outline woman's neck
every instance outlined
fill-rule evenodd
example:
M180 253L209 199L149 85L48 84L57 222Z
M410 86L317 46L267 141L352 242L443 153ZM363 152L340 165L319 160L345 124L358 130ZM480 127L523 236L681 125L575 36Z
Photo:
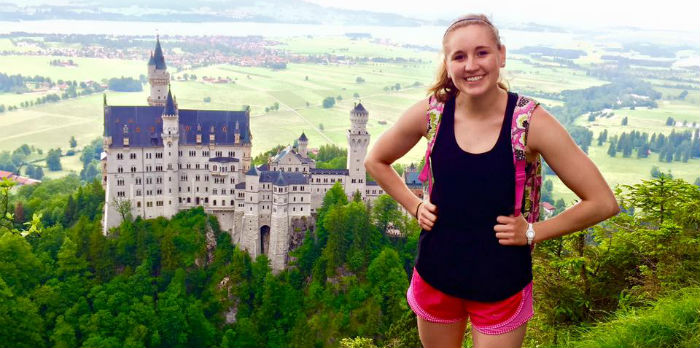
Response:
M495 114L501 114L507 103L507 91L499 87L497 87L483 95L473 97L463 93L458 93L455 102L455 110L461 110L460 114L463 114L470 118L487 118L491 117Z

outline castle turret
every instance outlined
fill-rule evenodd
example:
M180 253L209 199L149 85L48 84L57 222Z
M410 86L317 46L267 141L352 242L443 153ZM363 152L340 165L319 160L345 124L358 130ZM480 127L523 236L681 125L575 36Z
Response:
M273 184L273 208L271 216L271 224L270 233L269 252L266 252L271 262L272 272L277 273L281 271L285 268L289 246L289 226L290 228L288 207L289 199L288 184L284 177L283 172L278 172L278 175Z
M348 131L347 135L349 150L348 148L347 165L349 180L345 185L345 191L347 196L351 198L355 191L359 191L364 199L365 195L365 186L366 170L364 166L364 159L366 155L370 137L366 129L366 125L368 120L368 111L358 102L350 113L351 127Z
M170 75L167 71L167 68L158 36L157 39L155 50L151 55L148 65L148 75L150 87L150 95L148 98L148 104L151 106L165 106L170 79Z
M166 100L162 115L162 132L161 136L163 143L163 157L164 175L163 179L164 187L163 193L164 199L164 216L171 217L177 213L179 206L178 196L179 198L178 162L179 158L178 154L179 150L179 115L176 103L171 93L170 89L168 89Z
M298 152L302 157L307 158L307 151L308 139L303 131L302 133L298 140Z
M243 232L241 242L242 248L248 251L252 258L256 257L260 254L266 252L262 233L259 229L259 181L260 177L254 165L245 173L245 178L243 224ZM267 238L269 238L269 226L268 233Z

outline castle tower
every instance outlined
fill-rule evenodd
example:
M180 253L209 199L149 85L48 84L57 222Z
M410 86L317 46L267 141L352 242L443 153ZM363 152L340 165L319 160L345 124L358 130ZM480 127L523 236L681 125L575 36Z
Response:
M302 133L298 140L298 152L302 157L307 158L307 150L308 140L304 132L302 132Z
M167 71L167 68L159 40L159 36L157 39L155 50L151 55L148 65L148 75L150 87L150 95L147 100L150 106L165 106L170 80L170 75Z
M288 185L285 180L282 172L278 172L278 176L273 184L273 208L271 216L271 223L269 249L266 253L270 259L272 271L278 273L285 269L289 245L289 233L290 221L288 209L289 194L288 189Z
M164 216L169 217L174 215L178 212L179 204L178 200L179 194L178 185L179 187L178 168L179 132L179 114L177 106L169 88L168 89L165 106L161 117L163 127L161 136L163 143L163 157L164 173L163 182L164 188L163 192L164 198Z
M366 125L368 120L368 113L361 103L357 103L350 113L351 127L348 131L347 136L349 146L347 160L347 168L349 172L349 176L348 181L345 185L345 191L347 196L351 199L353 195L358 189L364 199L365 196L365 186L366 170L364 166L364 159L366 155L369 142L370 136L366 129Z
M241 247L248 252L253 259L266 250L260 250L265 246L261 244L262 231L259 225L259 181L260 177L254 165L245 173L245 177L243 227L243 232L241 238ZM268 228L268 239L269 237L269 226Z

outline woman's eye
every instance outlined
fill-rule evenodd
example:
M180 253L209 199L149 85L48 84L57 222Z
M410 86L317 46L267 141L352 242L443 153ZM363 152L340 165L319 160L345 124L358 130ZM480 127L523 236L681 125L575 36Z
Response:
M479 56L484 56L488 54L488 51L480 51L476 54Z
M455 60L459 60L463 59L464 56L460 54L453 56L454 61Z

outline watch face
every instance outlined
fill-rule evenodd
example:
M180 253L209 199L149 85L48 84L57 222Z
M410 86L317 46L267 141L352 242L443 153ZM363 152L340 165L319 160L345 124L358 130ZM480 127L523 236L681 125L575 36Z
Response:
M529 238L535 237L534 236L534 230L529 230L526 232L526 236Z

